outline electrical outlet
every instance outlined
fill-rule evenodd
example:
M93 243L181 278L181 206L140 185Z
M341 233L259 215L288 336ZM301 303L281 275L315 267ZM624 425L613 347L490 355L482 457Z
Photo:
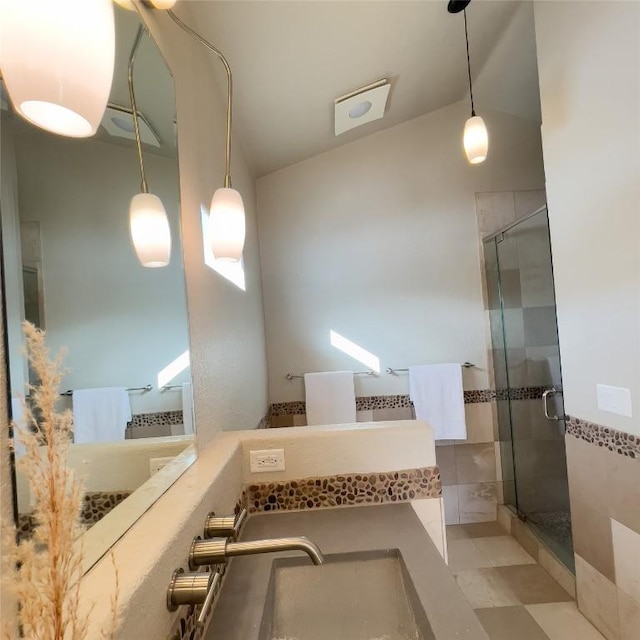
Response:
M250 451L250 464L251 472L256 473L276 471L285 471L285 464L284 449L271 449L269 450L262 450Z

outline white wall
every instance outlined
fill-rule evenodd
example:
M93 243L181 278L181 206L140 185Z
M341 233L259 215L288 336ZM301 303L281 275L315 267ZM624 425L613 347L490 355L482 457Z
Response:
M543 144L553 257L566 412L571 415L640 435L640 15L640 5L636 2L602 1L535 2L535 16L543 125ZM634 417L624 417L596 408L596 385L600 383L631 389Z
M225 100L220 92L217 80L221 63L201 45L185 34L165 14L143 11L149 26L172 71L176 85L182 214L181 220L184 249L196 425L198 446L205 446L220 430L255 428L267 409L267 375L259 252L255 216L255 196L253 178L236 139L234 146L232 169L234 186L243 196L247 220L247 238L244 253L246 291L241 290L204 264L200 208L208 208L214 190L222 185L224 170ZM189 6L184 6L179 13L189 23Z
M368 368L329 345L329 330L336 331L379 357L382 369L422 363L471 361L479 367L465 371L465 388L488 388L474 193L481 191L538 189L544 185L539 129L536 123L493 111L482 112L490 132L491 148L486 163L471 167L463 156L461 137L469 106L460 102L320 155L259 179L257 183L271 402L302 399L303 381L285 381L284 374L313 371ZM408 393L407 375L393 377L383 373L379 378L357 377L357 395Z
M170 266L160 269L145 269L139 264L129 237L128 213L130 200L140 189L136 150L96 141L66 139L22 126L15 136L21 222L37 221L40 226L44 283L44 310L48 344L54 354L62 346L69 352L64 362L69 371L62 383L64 389L113 386L136 387L151 384L155 390L146 394L130 393L132 411L137 413L181 408L181 393L161 392L158 388L158 373L188 348L188 333L179 227L178 170L176 160L146 153L145 163L150 189L162 199L169 217L173 240ZM171 382L178 383L188 378L188 370Z

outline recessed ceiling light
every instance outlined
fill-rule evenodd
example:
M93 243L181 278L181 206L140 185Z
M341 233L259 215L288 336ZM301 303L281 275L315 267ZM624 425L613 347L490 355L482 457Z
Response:
M390 83L385 79L381 79L335 99L335 135L339 135L358 126L383 118L390 89Z
M372 103L368 100L359 103L353 106L349 111L349 117L353 119L359 118L365 115L372 107Z

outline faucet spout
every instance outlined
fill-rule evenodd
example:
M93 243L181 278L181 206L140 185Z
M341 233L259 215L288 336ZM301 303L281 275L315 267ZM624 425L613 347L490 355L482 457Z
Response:
M323 564L324 559L321 551L318 546L307 538L302 537L296 537L240 542L227 542L226 547L226 556L228 557L259 554L272 552L283 551L298 550L307 553L314 565L319 565Z

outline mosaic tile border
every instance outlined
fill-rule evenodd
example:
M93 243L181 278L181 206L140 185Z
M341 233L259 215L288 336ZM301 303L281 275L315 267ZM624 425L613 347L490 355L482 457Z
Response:
M500 388L495 391L493 399L502 401L505 400L533 400L542 398L544 391L548 389L548 386L528 386L530 387L509 388ZM557 391L562 391L558 387Z
M89 492L85 493L81 516L81 523L86 526L90 527L98 522L123 501L131 495L132 491L118 491L116 492Z
M98 522L103 518L114 508L131 495L132 491L119 491L117 492L88 492L84 495L82 509L80 516L80 524L86 528L89 528ZM18 516L18 523L17 532L20 539L25 539L30 537L33 531L35 524L33 517L30 513L20 513Z
M356 397L356 411L360 411L384 409L405 408L414 407L408 395L379 395L377 396L362 396ZM305 401L292 401L271 404L269 414L270 417L289 415L302 415L306 414L306 405ZM464 391L464 398L465 404L490 402L496 399L496 391L489 389L481 390L468 390ZM541 393L536 397L541 397Z
M251 484L246 487L247 495L247 508L250 513L260 513L287 510L300 510L372 504L396 503L425 498L440 498L442 494L442 485L439 468L435 466L389 472L343 474L332 476L305 478L278 483Z
M640 436L636 436L608 427L584 420L571 416L565 416L566 433L599 447L603 447L617 454L635 459L640 460Z
M183 424L183 410L177 410L137 414L132 416L132 420L127 424L127 428L134 427L157 426Z

